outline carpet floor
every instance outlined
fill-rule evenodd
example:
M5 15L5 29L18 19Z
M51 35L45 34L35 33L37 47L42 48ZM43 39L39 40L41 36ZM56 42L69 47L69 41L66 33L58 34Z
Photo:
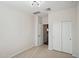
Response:
M41 45L43 46L35 47L34 47L19 54L13 57L14 58L74 58L71 54L60 52L52 50L53 51L48 50L48 49L47 45Z

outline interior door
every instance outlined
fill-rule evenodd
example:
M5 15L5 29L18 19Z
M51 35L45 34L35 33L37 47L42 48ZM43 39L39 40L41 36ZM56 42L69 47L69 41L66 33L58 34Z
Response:
M61 22L54 22L53 25L53 49L56 50L61 51Z
M42 35L43 37L42 33L43 29L42 31L42 25L40 24L38 24L38 46L42 45L43 43L43 38Z
M71 32L71 28L72 22L62 22L62 48L63 52L66 52L72 54L72 39Z

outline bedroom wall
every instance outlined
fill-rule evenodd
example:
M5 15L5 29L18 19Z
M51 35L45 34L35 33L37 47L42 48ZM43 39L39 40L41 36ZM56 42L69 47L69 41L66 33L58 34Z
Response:
M33 47L34 33L34 17L32 15L22 12L21 11L12 9L2 5L0 5L0 57L11 57L23 51Z
M43 24L48 24L48 16L44 16L43 18L42 16L42 20Z
M77 2L76 13L76 22L75 23L76 25L75 28L76 26L75 31L76 38L74 42L75 46L74 47L74 56L79 57L79 2Z

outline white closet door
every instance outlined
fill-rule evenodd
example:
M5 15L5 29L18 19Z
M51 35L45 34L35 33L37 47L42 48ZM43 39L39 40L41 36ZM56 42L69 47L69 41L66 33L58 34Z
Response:
M62 48L63 52L71 53L72 55L72 39L71 32L71 28L72 22L63 22L62 25Z
M61 51L61 22L57 22L53 23L53 49L56 50Z

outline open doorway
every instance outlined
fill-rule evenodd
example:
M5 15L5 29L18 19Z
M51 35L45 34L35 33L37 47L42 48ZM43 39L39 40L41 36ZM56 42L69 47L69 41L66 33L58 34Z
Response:
M35 46L45 45L49 45L48 40L49 42L48 37L48 16L40 17L41 16L36 16L36 21L35 19L36 23L35 28L36 28L35 35L36 33L35 40Z
M43 24L43 44L49 45L48 44L48 24Z

